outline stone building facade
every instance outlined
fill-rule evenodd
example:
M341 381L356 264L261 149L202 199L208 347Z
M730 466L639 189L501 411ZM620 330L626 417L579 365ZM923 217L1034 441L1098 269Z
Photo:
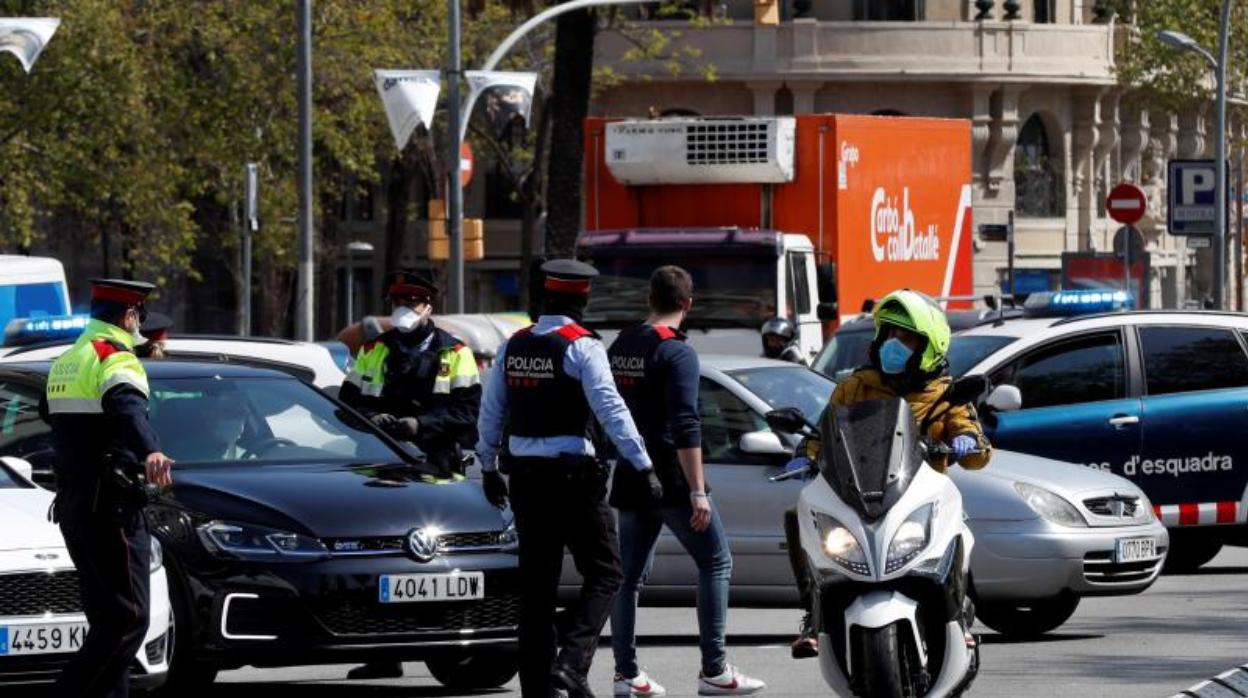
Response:
M1107 217L1103 200L1110 187L1123 180L1139 183L1149 195L1149 214L1141 224L1150 258L1149 293L1152 307L1179 307L1210 292L1211 253L1189 249L1185 240L1165 234L1165 181L1167 159L1213 157L1212 109L1176 115L1139 108L1117 83L1114 52L1129 26L1118 24L1096 0L816 0L805 5L788 0L778 27L754 24L752 0L721 0L715 10L726 22L695 29L681 22L656 20L656 24L678 34L677 48L694 48L699 58L676 75L661 64L621 60L631 44L611 32L600 37L598 62L611 64L626 80L597 97L592 109L599 115L642 116L646 114L759 115L836 112L961 118L972 121L974 156L974 212L976 225L1003 223L1015 212L1017 284L1059 286L1063 252L1111 251L1117 224ZM1008 245L976 234L975 247L976 292L985 293L1004 284ZM718 79L706 82L698 65L713 64Z

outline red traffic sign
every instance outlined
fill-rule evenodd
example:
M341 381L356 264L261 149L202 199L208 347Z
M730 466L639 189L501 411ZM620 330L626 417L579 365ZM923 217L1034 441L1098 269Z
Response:
M1113 188L1108 194L1106 206L1110 217L1117 222L1127 225L1131 225L1139 221L1145 214L1147 203L1147 199L1141 188L1131 183L1121 183Z
M471 181L474 171L474 157L472 149L467 141L461 141L459 170L461 182L461 186L466 187Z

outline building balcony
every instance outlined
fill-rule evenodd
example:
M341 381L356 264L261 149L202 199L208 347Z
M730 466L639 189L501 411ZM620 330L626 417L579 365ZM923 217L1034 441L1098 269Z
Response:
M1110 85L1114 83L1114 25L1038 24L1011 22L928 21L920 22L844 22L800 19L775 26L760 26L745 22L697 27L685 22L645 22L645 30L657 29L674 36L670 53L674 56L698 56L681 58L681 72L673 74L670 60L620 60L635 44L619 33L608 31L599 37L599 62L610 64L620 75L658 80L700 79L704 68L712 65L721 80L740 80L936 82L1007 82L1082 85Z

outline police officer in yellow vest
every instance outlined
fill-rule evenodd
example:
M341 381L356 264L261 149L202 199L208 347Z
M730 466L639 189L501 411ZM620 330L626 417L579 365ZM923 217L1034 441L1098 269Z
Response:
M140 282L104 279L92 281L91 320L79 339L51 366L46 394L46 409L57 458L54 468L58 491L53 509L79 577L89 629L81 649L62 672L54 694L62 697L128 696L129 667L148 629L150 543L142 508L142 491L126 473L142 464L149 484L169 488L173 461L164 455L148 422L148 385L145 370L133 352L146 311L143 303L154 286Z
M400 271L387 276L386 291L394 313L387 319L371 317L344 330L339 336L349 346L361 344L353 367L338 396L396 439L414 442L445 476L462 475L462 448L472 447L477 437L476 424L481 395L479 370L472 350L450 334L436 327L430 317L438 290L431 280L419 274ZM394 678L403 675L398 662L379 662L355 668L347 676L352 679Z

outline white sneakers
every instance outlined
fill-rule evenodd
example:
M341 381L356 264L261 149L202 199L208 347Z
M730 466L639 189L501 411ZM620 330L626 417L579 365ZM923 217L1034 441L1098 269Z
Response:
M717 676L709 677L700 674L698 681L698 694L705 696L719 696L750 695L761 691L767 686L763 681L744 675L736 667L726 664L724 672ZM656 682L643 670L634 678L628 679L619 674L615 674L613 694L617 698L647 698L667 695L665 688Z
M700 674L698 684L698 694L705 696L740 695L753 694L763 690L766 686L763 681L746 676L734 666L726 664L723 673L717 676L709 677Z
M648 698L666 695L666 689L648 676L642 669L635 678L629 679L624 677L620 674L615 674L613 694L617 698Z

